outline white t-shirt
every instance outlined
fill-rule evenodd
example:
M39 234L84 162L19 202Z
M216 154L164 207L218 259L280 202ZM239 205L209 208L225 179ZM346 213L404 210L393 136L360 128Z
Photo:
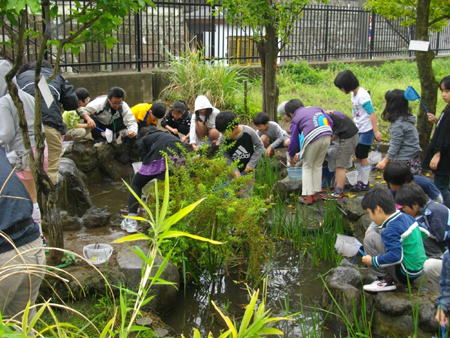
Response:
M372 123L371 122L370 115L363 106L366 102L371 102L371 98L370 95L364 88L360 87L355 97L353 90L351 93L351 99L353 107L352 111L352 115L355 123L358 128L359 133L364 133L369 131L373 129Z

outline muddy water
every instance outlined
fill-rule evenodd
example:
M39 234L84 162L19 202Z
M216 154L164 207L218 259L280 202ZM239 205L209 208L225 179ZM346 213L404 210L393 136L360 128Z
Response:
M302 311L300 315L296 316L294 321L281 323L277 326L285 333L284 337L333 337L340 334L332 330L323 330L320 322L322 317L314 311L315 306L319 307L323 284L319 276L324 274L332 268L329 264L323 263L318 267L309 260L301 257L301 253L295 250L288 244L278 244L272 259L261 268L269 274L269 282L267 298L267 309L271 308L273 317L284 316ZM236 276L227 276L222 272L218 272L214 284L206 276L197 284L191 284L185 290L181 289L177 300L171 313L164 318L164 322L170 326L179 334L183 333L187 337L192 337L194 327L200 331L203 338L211 331L216 337L224 327L222 322L210 303L211 299L222 309L226 309L227 313L238 321L242 318L245 310L244 306L249 302L248 294L245 284L238 281ZM127 214L119 211L126 209L128 195L128 191L123 182L105 181L90 185L90 190L93 204L99 207L108 206L112 214L120 213ZM120 229L108 230L107 237L114 239L124 234ZM73 234L75 240L80 240L84 234Z
M336 332L330 330L323 332L320 323L322 317L313 311L315 306L319 307L319 301L321 296L323 283L318 275L326 273L331 267L326 264L317 267L311 264L309 260L301 258L299 253L289 245L278 245L279 252L274 259L263 267L263 271L268 271L269 281L266 309L271 309L273 317L285 316L289 314L303 312L296 316L294 321L280 323L276 326L285 333L284 337L333 337ZM248 294L245 284L240 283L232 276L219 275L216 279L216 284L204 279L198 284L189 286L186 291L180 290L179 296L173 311L164 319L165 323L171 326L178 333L182 333L187 337L191 337L195 327L202 333L202 337L206 337L210 330L217 337L220 330L224 329L224 325L210 303L210 299L227 311L231 318L241 319L245 310L244 306L249 302Z

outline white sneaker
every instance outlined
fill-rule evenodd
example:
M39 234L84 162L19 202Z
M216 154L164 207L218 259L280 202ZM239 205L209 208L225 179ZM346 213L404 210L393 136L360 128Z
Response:
M395 282L394 282L392 278L389 279L391 280L381 279L377 280L368 285L364 285L363 289L366 291L371 292L379 292L392 291L396 290Z
M137 221L132 219L124 219L121 223L121 229L126 231L129 233L134 233L138 232L138 228Z

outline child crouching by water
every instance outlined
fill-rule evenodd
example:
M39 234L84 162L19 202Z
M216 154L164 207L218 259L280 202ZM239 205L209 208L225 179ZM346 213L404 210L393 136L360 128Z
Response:
M157 179L164 180L166 165L166 160L161 152L168 153L175 162L180 161L180 149L178 144L182 144L179 138L169 133L157 129L156 126L150 126L142 129L141 134L146 135L140 138L138 147L139 155L143 163L141 167L133 178L131 185L132 190L141 198L143 187L153 179ZM139 205L139 202L130 191L128 205L129 211L128 216L136 217ZM122 221L121 228L129 233L136 233L138 229L136 220L127 218Z

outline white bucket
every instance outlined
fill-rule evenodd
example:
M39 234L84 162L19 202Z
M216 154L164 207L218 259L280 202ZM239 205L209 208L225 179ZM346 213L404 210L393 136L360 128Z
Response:
M113 133L110 129L106 128L105 131L105 136L108 143L111 143L113 139Z
M95 244L90 244L84 247L83 250L83 254L86 259L92 263L92 264L97 265L103 264L109 261L109 259L111 256L113 251L113 247L108 244L99 243Z
M358 183L358 171L351 171L346 173L347 178L350 184L354 186L355 185Z
M373 151L369 153L367 160L370 165L375 165L382 161L383 157L381 153L376 151Z

